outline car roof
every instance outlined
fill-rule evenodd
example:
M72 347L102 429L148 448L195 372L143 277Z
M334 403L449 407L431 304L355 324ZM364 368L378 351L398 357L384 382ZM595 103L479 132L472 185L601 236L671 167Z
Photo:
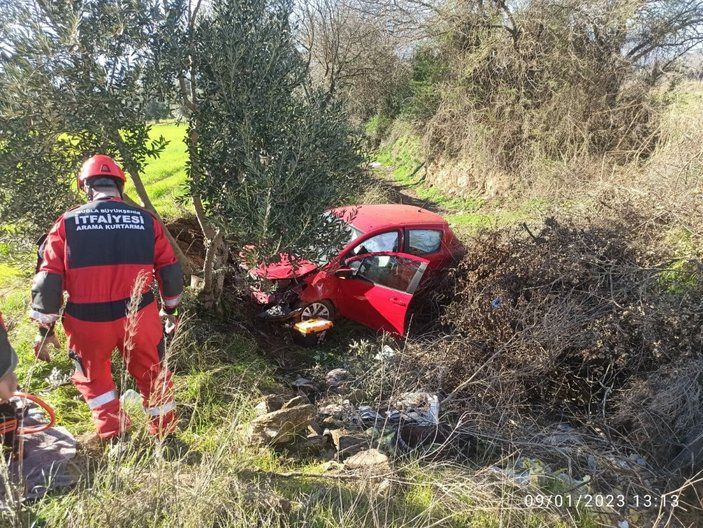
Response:
M330 212L343 219L348 223L365 233L374 230L389 227L400 227L406 225L428 225L447 224L446 220L437 214L416 206L396 204L365 204L363 205L347 206L331 209Z

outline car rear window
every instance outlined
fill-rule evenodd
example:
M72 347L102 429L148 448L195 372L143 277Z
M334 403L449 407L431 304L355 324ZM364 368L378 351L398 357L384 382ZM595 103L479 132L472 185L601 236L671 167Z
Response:
M440 248L442 237L442 231L438 230L422 229L410 229L408 232L407 253L415 255L424 255L433 253L438 251Z

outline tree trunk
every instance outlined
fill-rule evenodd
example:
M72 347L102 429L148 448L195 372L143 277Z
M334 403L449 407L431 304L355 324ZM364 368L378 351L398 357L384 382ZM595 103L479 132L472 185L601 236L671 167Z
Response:
M203 288L199 295L200 301L206 309L212 309L217 303L221 294L221 287L215 287L221 285L221 281L217 280L215 276L216 272L215 268L216 258L223 247L223 232L218 228L214 237L210 242L207 248L203 272Z
M190 176L193 183L196 188L200 180L200 169L197 161L196 148L199 136L197 130L197 125L192 117L191 120L187 146L190 160ZM197 219L206 240L206 244L214 238L216 233L214 228L207 219L203 203L199 195L196 191L192 190L191 195Z

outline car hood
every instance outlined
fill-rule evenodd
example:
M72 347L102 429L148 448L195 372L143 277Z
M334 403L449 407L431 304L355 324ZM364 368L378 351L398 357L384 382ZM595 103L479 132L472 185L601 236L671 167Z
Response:
M307 274L319 268L315 263L302 259L293 259L287 254L280 254L280 261L275 263L265 264L260 264L252 269L252 273L259 277L271 280L281 280L297 278Z

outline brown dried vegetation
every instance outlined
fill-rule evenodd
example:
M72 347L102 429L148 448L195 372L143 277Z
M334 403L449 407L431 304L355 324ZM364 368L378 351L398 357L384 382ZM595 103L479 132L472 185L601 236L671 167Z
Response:
M646 491L661 485L685 465L675 463L675 457L689 441L703 415L703 272L696 261L674 261L654 229L645 229L642 217L633 208L612 216L586 222L546 220L539 231L524 226L482 233L469 243L467 255L456 271L454 296L443 318L453 331L446 337L407 344L403 360L408 380L416 386L438 391L443 397L442 411L456 424L456 433L467 433L485 441L493 455L513 450L561 465L567 462L577 477L589 473L600 490L626 485ZM553 435L555 424L566 422L576 428L556 450ZM647 462L639 465L628 462L630 455Z

